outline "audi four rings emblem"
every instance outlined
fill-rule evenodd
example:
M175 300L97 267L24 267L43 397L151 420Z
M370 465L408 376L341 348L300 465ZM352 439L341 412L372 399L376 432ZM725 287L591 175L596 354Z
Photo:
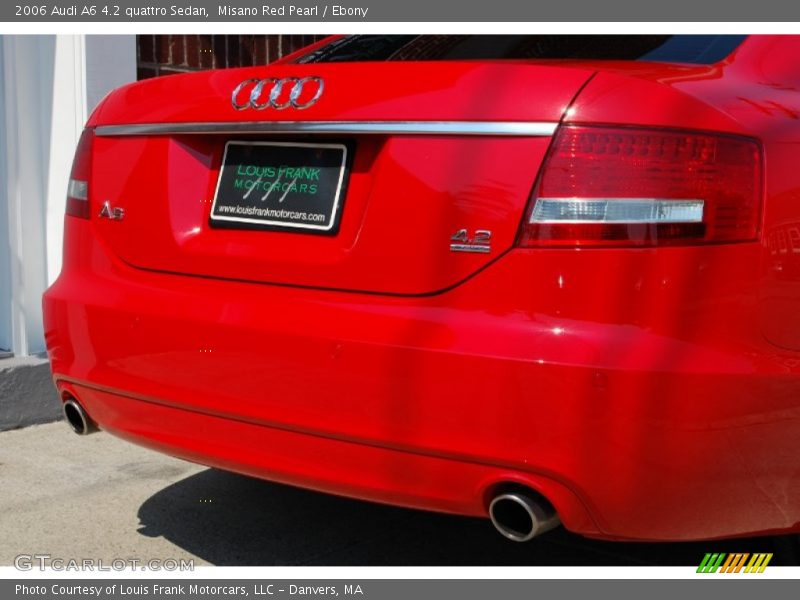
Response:
M314 76L299 78L294 77L280 78L267 78L263 79L253 78L242 81L233 91L231 97L231 103L234 109L243 110L250 108L257 110L263 110L267 108L282 110L290 107L300 110L308 108L317 102L322 94L324 87L322 78Z

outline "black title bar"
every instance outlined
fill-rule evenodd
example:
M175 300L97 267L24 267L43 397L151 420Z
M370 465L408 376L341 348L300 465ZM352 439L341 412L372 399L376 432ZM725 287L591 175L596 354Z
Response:
M787 23L800 21L800 3L775 0L713 2L692 0L672 0L668 2L644 2L640 0L572 0L567 2L516 0L342 0L335 2L318 2L299 0L293 2L190 0L161 2L157 0L117 0L109 3L66 0L20 1L0 4L0 22L114 22L125 23L148 22L707 22L739 22L745 24L752 22L774 22Z

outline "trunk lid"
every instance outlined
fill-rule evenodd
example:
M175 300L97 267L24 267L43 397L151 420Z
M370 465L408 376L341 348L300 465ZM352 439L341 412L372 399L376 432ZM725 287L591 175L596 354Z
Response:
M550 140L546 127L553 128L592 71L585 68L498 62L387 63L287 65L209 72L144 81L119 90L108 99L99 114L91 186L94 225L111 250L128 264L149 270L268 283L406 295L429 294L454 286L512 247L531 189ZM320 77L325 85L317 101L305 109L233 109L230 96L239 83L248 79ZM319 184L320 219L331 210L321 227L290 227L280 214L295 215L306 198L297 190ZM225 203L250 202L249 211L269 209L269 219L240 213L240 220L222 218ZM96 217L104 202L125 210L124 220ZM514 126L547 125L539 135L521 134ZM256 194L245 200L230 199L236 188L243 197L255 181ZM218 183L227 147L226 179ZM335 124L350 124L346 132L328 130ZM472 247L473 252L453 251L451 244ZM277 100L288 102L288 88ZM318 126L318 131L299 130L304 126Z

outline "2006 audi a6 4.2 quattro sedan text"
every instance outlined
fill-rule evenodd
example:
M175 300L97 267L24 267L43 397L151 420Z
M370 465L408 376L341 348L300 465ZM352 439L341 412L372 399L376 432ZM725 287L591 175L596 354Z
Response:
M200 72L136 82L108 94L89 119L77 148L68 190L63 271L44 297L46 341L67 420L79 434L101 429L133 442L214 467L339 495L447 513L489 518L512 540L525 541L558 525L585 536L624 540L712 539L800 529L800 36L555 36L361 35L330 38L268 66Z

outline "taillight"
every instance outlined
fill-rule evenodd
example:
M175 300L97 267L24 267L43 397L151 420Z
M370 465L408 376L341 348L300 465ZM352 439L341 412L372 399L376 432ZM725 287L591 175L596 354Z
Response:
M624 127L566 126L559 128L534 190L519 236L519 246L646 246L749 241L758 238L761 207L761 150L757 141L736 136Z
M77 146L73 161L67 192L66 214L82 218L89 218L90 214L89 199L89 184L91 171L92 151L94 136L94 131L91 127L83 131Z

